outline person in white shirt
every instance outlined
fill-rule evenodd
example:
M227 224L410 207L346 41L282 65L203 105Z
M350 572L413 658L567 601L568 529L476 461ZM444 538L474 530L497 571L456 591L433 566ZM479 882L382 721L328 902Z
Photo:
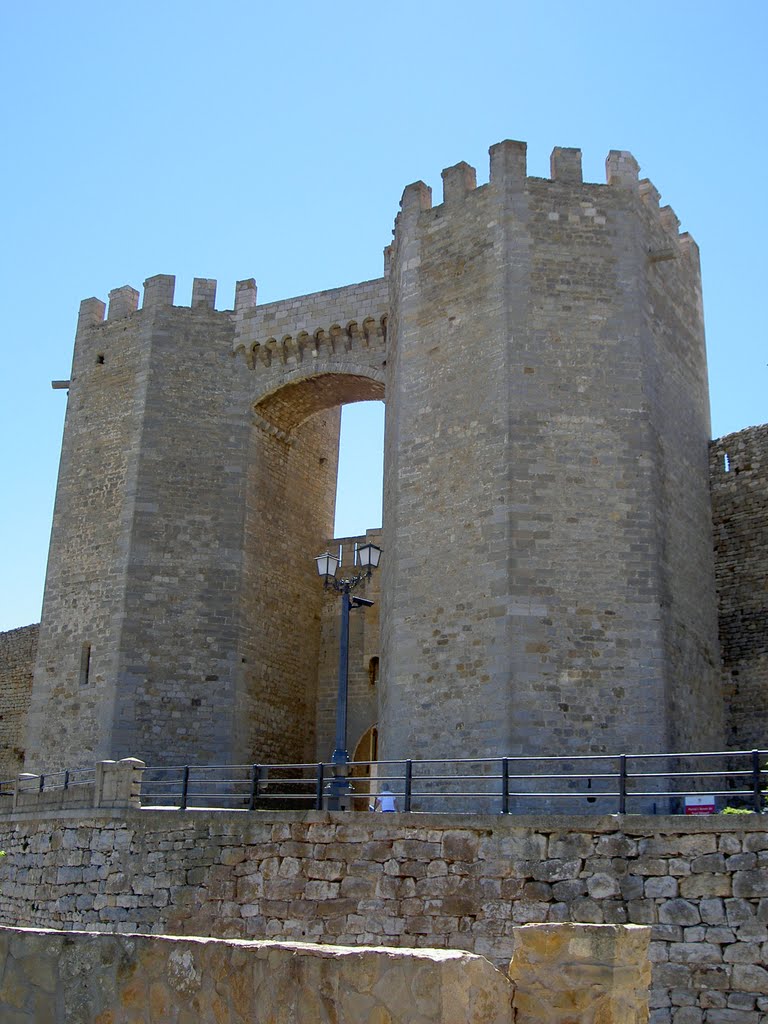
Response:
M395 797L388 784L384 784L379 795L376 798L374 806L377 811L384 812L393 812L397 810L396 801Z

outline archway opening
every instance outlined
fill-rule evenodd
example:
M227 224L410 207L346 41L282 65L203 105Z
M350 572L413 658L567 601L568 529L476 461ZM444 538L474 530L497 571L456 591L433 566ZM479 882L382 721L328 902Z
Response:
M305 763L330 756L325 734L332 733L331 693L338 650L334 632L339 610L336 594L324 591L313 558L341 536L346 537L344 568L350 566L354 540L381 522L384 386L374 369L371 374L327 373L295 377L255 402L251 437L252 451L246 488L244 575L240 614L245 625L240 661L240 683L235 725L243 758L260 763ZM355 615L350 642L360 645L359 660L378 655L378 606ZM344 455L354 468L338 477L341 408L359 403L374 407L362 415L369 425L353 424ZM340 506L358 517L359 526L337 528L334 518L340 486ZM365 669L365 693L371 690ZM370 723L370 710L366 701L365 714ZM374 629L376 648L370 648Z

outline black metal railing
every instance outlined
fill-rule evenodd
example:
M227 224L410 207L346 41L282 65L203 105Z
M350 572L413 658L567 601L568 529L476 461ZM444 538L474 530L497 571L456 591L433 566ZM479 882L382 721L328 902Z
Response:
M489 759L418 759L351 763L342 770L348 782L343 803L350 809L368 809L385 783L391 788L401 811L457 811L465 813L685 813L687 798L699 798L719 811L726 808L762 813L768 784L768 750L665 754L588 755L567 757L512 756ZM145 807L266 809L323 808L338 789L339 766L323 763L287 764L148 766L143 773L141 801Z
M67 790L79 786L95 784L95 768L62 770L27 777L23 775L13 780L7 780L0 782L0 793L13 796L15 790L21 793L49 792L59 790Z

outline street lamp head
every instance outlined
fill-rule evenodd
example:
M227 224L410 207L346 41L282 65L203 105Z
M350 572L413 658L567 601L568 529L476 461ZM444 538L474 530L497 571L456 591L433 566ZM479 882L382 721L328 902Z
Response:
M378 567L382 552L380 548L376 545L371 543L367 543L357 548L357 553L358 561L361 567L369 571Z
M316 557L316 562L318 575L327 581L335 576L339 563L339 558L328 552Z

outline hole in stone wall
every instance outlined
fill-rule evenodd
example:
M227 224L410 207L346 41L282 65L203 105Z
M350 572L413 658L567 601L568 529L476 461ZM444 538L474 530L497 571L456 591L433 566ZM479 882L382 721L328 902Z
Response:
M377 682L379 673L379 656L370 657L368 669L369 679L370 686L375 686Z
M728 453L724 453L723 458L723 466L724 472L728 473L730 470L730 461Z
M81 650L79 682L81 686L88 685L90 676L91 656L92 651L91 644L86 642L82 646Z

